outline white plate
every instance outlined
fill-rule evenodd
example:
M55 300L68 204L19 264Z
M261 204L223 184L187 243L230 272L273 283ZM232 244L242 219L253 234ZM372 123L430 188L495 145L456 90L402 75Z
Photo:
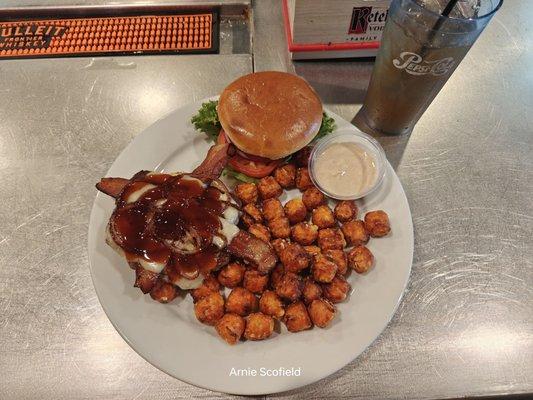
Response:
M408 280L412 263L413 245L413 231L410 211L403 189L393 169L389 164L383 186L371 195L358 203L362 211L377 209L387 210L392 226L392 234L385 238L370 240L368 246L376 257L375 267L365 275L351 274L348 279L354 289L349 299L338 306L340 313L328 329L317 328L295 334L287 333L284 328L268 340L256 342L242 342L230 347L218 337L214 328L203 325L195 319L190 296L179 297L169 304L159 304L133 287L134 273L123 259L104 243L105 227L114 206L113 199L99 193L96 197L90 218L88 250L92 279L100 302L109 319L128 344L146 360L163 371L185 382L205 388L222 392L251 395L279 392L297 388L317 381L335 372L357 357L377 338L394 314ZM135 138L114 162L106 176L130 177L139 170L190 171L203 160L209 145L204 136L196 132L189 121L199 108L201 101L177 110L155 123ZM281 369L300 368L299 376L263 376L265 371L272 371ZM356 129L346 121L328 111L335 119L339 129ZM244 377L231 375L232 370L256 370L257 375Z

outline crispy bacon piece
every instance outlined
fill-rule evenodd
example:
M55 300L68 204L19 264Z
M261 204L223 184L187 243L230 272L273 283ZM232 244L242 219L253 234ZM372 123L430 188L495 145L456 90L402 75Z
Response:
M228 160L228 152L230 147L229 143L215 145L210 148L204 160L191 174L193 176L205 182L209 182L218 179ZM96 184L96 188L100 191L114 198L118 198L125 186L131 181L142 179L146 175L147 171L141 171L130 179L109 177L110 178L103 178ZM223 192L226 192L218 186L214 186ZM225 187L221 182L220 184Z
M228 251L232 254L243 259L255 266L260 273L265 274L269 272L275 265L277 261L277 257L274 251L267 243L245 231L241 230L231 241L228 245Z
M228 160L228 152L230 147L230 143L225 143L219 144L213 146L209 149L205 159L197 168L195 168L191 175L203 181L211 181L217 179L226 165Z
M136 278L135 282L134 287L137 287L145 294L149 292L153 289L159 274L148 270L144 269L140 264L136 263L135 271L136 273Z
M130 179L120 178L103 178L96 184L96 188L100 191L114 198L118 198L120 194L123 190L126 185L130 182Z

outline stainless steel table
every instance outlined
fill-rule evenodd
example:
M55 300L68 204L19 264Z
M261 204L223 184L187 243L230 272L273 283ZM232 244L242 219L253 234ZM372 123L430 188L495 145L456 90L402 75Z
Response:
M0 62L0 386L0 398L109 399L215 397L225 396L187 385L160 372L138 356L115 331L101 309L91 283L86 252L87 224L97 181L132 137L168 112L191 101L218 93L224 86L239 75L256 70L272 69L293 71L305 77L319 92L327 106L350 121L360 106L373 64L369 61L291 62L285 48L279 3L274 0L261 0L253 2L254 34L253 49L234 39L242 31L229 25L221 55L59 59ZM533 10L529 0L508 0L409 137L379 137L401 179L410 202L415 226L415 256L410 284L395 317L382 335L362 356L323 382L275 397L315 398L392 398L425 399L533 393L533 73ZM39 0L7 1L1 5L33 5ZM54 4L58 1L43 1L37 4Z

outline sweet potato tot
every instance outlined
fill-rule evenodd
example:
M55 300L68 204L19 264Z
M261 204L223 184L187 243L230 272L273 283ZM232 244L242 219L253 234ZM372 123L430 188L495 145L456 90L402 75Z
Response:
M285 272L281 277L276 285L275 292L279 297L288 301L293 302L297 300L301 297L302 293L303 284L302 280L300 276L294 273L290 272Z
M348 254L348 258L349 266L356 272L361 274L367 272L372 266L374 261L374 257L370 250L364 245L353 247Z
M200 299L195 303L194 308L195 314L198 320L203 323L207 325L215 325L218 320L223 317L224 313L224 299L220 293L216 292L211 292L206 296Z
M244 274L243 287L251 292L255 294L261 294L267 288L269 281L269 274L262 274L255 270L249 269Z
M391 229L389 219L387 213L381 210L373 211L367 213L364 218L364 224L365 228L369 234L373 237L381 237L385 236L390 233Z
M281 251L280 256L280 260L284 266L286 271L290 272L297 273L305 269L309 266L310 258L306 251L299 244L295 243L290 243Z
M304 222L299 222L291 228L291 238L296 242L302 245L309 245L313 244L316 240L318 236L318 227L312 223Z
M260 312L249 314L249 316L246 319L246 327L244 333L244 337L249 340L262 340L266 339L271 336L274 330L274 321L272 317L264 314Z
M255 203L258 198L258 191L257 186L253 183L241 183L236 186L234 192L237 198L241 200L244 204Z
M312 328L313 325L308 313L307 309L303 302L297 302L291 304L287 306L283 320L288 330L289 331L294 333Z
M306 304L310 304L314 300L318 299L322 297L322 287L317 283L310 277L305 277L304 284L302 292L303 296L303 299Z
M263 200L271 198L277 198L282 194L283 190L277 181L271 176L266 176L268 177L261 178L257 184L257 188L260 196Z
M245 320L239 315L230 313L226 313L222 318L217 321L215 328L220 337L225 340L228 344L233 345L237 343L243 335L245 328Z
M245 266L240 263L232 262L227 265L220 270L218 274L218 282L222 285L229 288L233 288L239 286L243 279L245 271Z
M326 228L324 229L320 229L318 233L318 244L322 251L332 250L333 249L342 250L346 246L346 242L343 234L341 230L337 228Z
M319 254L314 257L311 270L313 278L316 282L327 283L332 281L336 274L338 269L337 265L332 261L322 254Z
M358 210L357 206L353 200L349 200L347 201L341 201L335 206L334 210L334 214L337 220L343 223L357 218Z
M276 238L289 238L291 233L290 225L289 220L285 217L281 217L269 221L268 226L273 237Z
M302 192L309 188L314 186L311 180L308 169L309 168L303 167L297 169L295 183L296 181L296 187Z
M285 313L284 307L282 302L278 295L274 291L266 290L261 296L259 303L259 309L263 314L271 316L279 320Z
M226 312L234 313L243 317L258 309L258 300L254 294L248 290L244 288L240 287L235 287L230 293L226 301Z
M357 220L351 220L342 225L342 231L349 245L354 246L362 245L368 243L369 237L364 225L363 221Z
M323 252L324 256L335 263L337 265L338 273L342 275L346 275L348 267L347 254L342 250L337 250L333 249L331 250L327 250Z
M284 209L280 201L276 198L271 198L262 202L262 209L263 215L265 220L270 221L279 218L285 217Z
M346 280L342 275L338 275L329 283L322 285L323 292L323 296L328 300L333 303L339 303L345 300L351 288L350 284Z
M307 209L307 210L311 211L320 205L325 203L325 196L320 190L315 187L311 187L306 189L302 196L302 200Z
M333 212L328 205L324 204L315 208L312 212L312 221L319 229L334 227L336 224Z
M287 189L292 189L295 185L296 171L296 167L292 164L285 164L276 168L273 174L274 178L282 188Z
M312 301L308 308L308 312L310 317L313 324L321 328L324 328L328 326L334 318L336 314L336 310L335 306L328 301L323 299L317 299Z
M290 200L284 205L284 209L285 213L291 224L295 224L301 222L305 220L307 216L307 209L304 204L301 198L295 198Z
M221 286L217 278L213 274L209 274L208 276L204 278L203 283L197 288L189 292L190 293L195 303L200 299L208 295L213 292L220 292Z

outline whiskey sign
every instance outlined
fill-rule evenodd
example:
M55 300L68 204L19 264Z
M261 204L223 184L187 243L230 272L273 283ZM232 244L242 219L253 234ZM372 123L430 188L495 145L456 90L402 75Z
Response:
M50 44L53 38L59 38L66 32L67 27L59 25L47 24L22 23L17 25L0 24L0 49L12 49L16 50L27 49L34 49L47 48Z

